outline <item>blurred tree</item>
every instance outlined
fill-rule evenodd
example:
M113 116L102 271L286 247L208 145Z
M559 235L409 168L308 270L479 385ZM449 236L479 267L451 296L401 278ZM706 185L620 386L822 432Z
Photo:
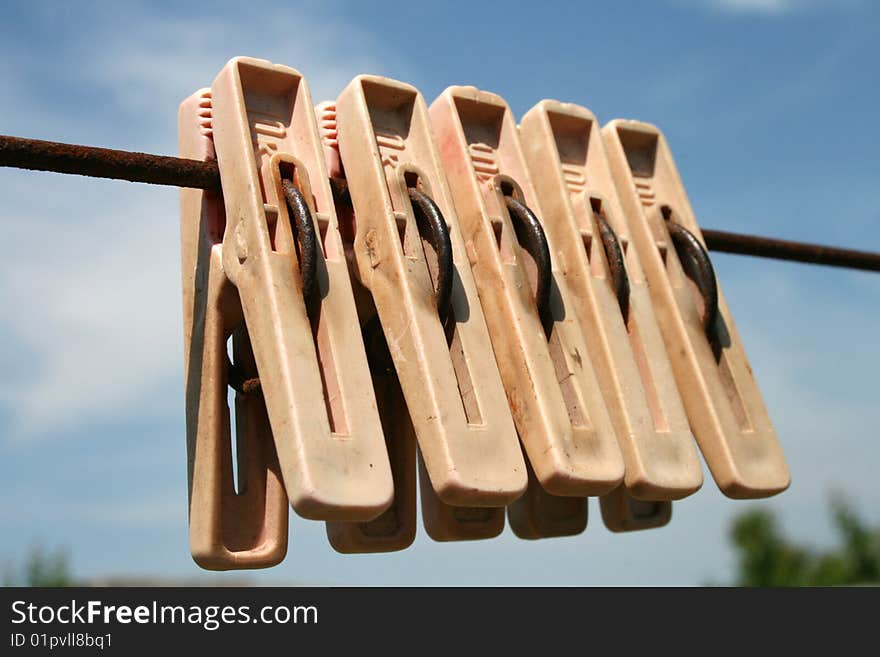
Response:
M840 546L828 552L820 552L790 542L781 534L775 517L771 512L761 509L746 512L734 521L731 532L731 539L738 553L739 570L736 584L740 586L818 586L880 584L880 528L869 528L840 497L834 497L832 501L832 515L840 540Z
M61 587L75 585L69 566L69 557L66 551L62 548L49 552L44 551L40 546L31 548L21 569L6 566L3 578L3 586Z

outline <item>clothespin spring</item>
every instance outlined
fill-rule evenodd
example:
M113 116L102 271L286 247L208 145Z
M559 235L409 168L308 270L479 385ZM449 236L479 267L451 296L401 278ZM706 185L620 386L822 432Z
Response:
M596 219L603 247L607 261L612 284L618 301L625 326L628 322L630 287L629 279L626 271L623 250L617 235L602 212L594 210L594 215Z
M718 315L718 295L717 282L713 267L707 251L703 245L692 232L675 220L673 212L669 206L662 206L661 212L680 261L687 275L693 280L701 294L704 303L703 326L708 337L712 340L714 328Z
M441 323L445 325L447 320L452 290L453 272L453 256L451 240L447 224L439 207L429 195L414 187L409 187L408 191L416 219L420 235L433 249L437 259L437 271L434 283L436 304ZM346 180L342 178L331 178L330 181L335 203L339 205L345 205L349 210L354 211ZM380 322L374 321L376 330L381 331Z
M552 273L549 246L543 229L538 219L532 210L522 202L509 195L505 195L505 201L510 215L513 220L518 241L534 260L537 271L535 291L535 302L546 333L551 323L546 316L549 303Z
M292 231L299 244L298 259L304 297L307 302L315 291L317 262L317 238L313 218L303 195L290 179L284 178L281 183L287 205L292 219ZM234 363L227 358L228 383L236 392L247 395L261 392L260 378L248 376L239 365Z

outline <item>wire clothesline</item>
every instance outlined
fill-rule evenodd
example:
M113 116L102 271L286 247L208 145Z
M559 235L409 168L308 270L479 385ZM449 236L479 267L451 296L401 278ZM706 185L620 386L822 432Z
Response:
M153 184L219 190L221 186L219 170L216 163L175 157L0 135L0 166L123 180ZM871 271L880 271L880 253L871 252L704 228L702 232L708 248L714 251Z

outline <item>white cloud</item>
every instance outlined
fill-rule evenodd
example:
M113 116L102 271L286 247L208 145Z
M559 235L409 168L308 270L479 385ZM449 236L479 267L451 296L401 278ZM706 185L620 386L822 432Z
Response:
M794 13L814 8L821 5L838 8L842 6L856 4L855 0L831 2L824 0L686 0L689 4L702 6L714 10L735 14L746 14L776 16Z
M5 175L8 180L19 189L17 194L6 194L3 222L16 246L0 264L0 301L5 309L0 326L18 356L7 368L8 374L0 385L0 399L11 415L5 438L7 442L69 430L71 425L121 417L158 386L169 386L177 398L181 355L178 247L175 220L176 196L172 190L156 190L117 183L35 174Z
M138 493L126 495L107 496L97 499L86 497L77 497L57 492L42 492L35 488L20 490L0 510L0 522L7 524L20 523L22 519L21 509L26 507L33 516L63 517L66 522L83 524L91 528L113 526L122 531L127 531L131 528L154 530L158 528L176 527L186 514L186 498L176 490L170 492L162 491L149 496Z
M243 22L223 16L194 18L147 15L139 20L137 38L132 44L132 34L120 33L114 23L102 36L82 44L83 56L96 63L84 72L90 82L103 89L122 110L138 117L162 111L173 117L178 102L197 88L208 85L225 62L232 56L247 55L271 60L294 67L306 76L315 101L335 97L354 75L368 71L380 71L376 52L381 46L363 31L335 20L331 23L303 14L303 9L273 8L273 20L261 22ZM174 135L169 135L168 143L174 144ZM109 49L114 56L105 56Z
M0 384L0 408L5 414L2 444L65 434L103 421L147 414L182 416L182 347L177 190L5 169L0 170L0 219L7 247L0 265L0 335L6 339L1 358L6 368ZM229 57L244 54L271 59L299 68L309 78L315 100L335 95L356 73L378 71L372 38L338 20L330 26L302 9L278 8L271 21L240 20L227 16L219 6L212 18L164 15L144 5L127 9L124 18L99 6L80 9L79 19L90 29L56 41L52 57L34 57L30 45L0 44L0 61L18 62L17 75L2 78L0 109L7 131L29 136L156 152L173 152L176 148L176 109L183 97L209 82ZM58 94L50 99L40 95L39 87L57 85ZM28 83L28 76L50 72L55 78L41 78L41 86ZM158 410L148 405L162 399Z
M814 4L813 2L801 0L708 0L703 3L724 10L745 13L753 13L774 14L787 13Z

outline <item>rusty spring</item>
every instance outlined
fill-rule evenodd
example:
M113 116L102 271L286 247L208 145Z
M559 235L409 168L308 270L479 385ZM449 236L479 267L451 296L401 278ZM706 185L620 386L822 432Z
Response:
M707 336L712 337L718 315L718 293L717 282L712 263L705 248L696 236L681 224L674 221L670 217L666 224L673 244L686 275L694 281L702 297L704 308L702 320L703 329Z
M453 251L448 227L440 209L432 198L426 193L414 187L408 187L408 193L420 237L430 245L437 259L436 278L433 282L435 303L441 324L445 326L450 317L452 287L454 275ZM378 313L368 319L361 330L367 351L370 368L374 375L393 375L394 366ZM331 177L330 182L335 204L354 212L353 203L346 179Z
M517 237L521 245L531 256L535 262L537 271L535 295L535 302L546 332L551 320L549 316L549 300L552 274L549 247L544 231L535 213L523 203L507 195L505 200L516 230ZM623 251L617 236L605 218L601 213L594 212L609 269L610 281L618 301L625 325L628 318L630 286L626 271Z
M534 299L543 323L548 323L547 317L552 279L552 275L550 251L546 237L540 222L532 210L522 202L510 196L504 196L506 205L513 223L515 232L521 245L529 254L535 262L537 272L534 294Z
M623 319L624 324L628 323L630 285L625 266L625 257L618 237L602 213L593 213L597 221L600 237L607 260L612 285L616 295Z
M299 268L304 299L308 302L315 292L318 255L318 242L314 221L304 196L290 179L282 179L282 187L285 199L291 218L291 226L294 236L298 243L298 254ZM227 364L227 378L229 386L243 395L261 393L260 378L248 376L237 364L229 360Z

